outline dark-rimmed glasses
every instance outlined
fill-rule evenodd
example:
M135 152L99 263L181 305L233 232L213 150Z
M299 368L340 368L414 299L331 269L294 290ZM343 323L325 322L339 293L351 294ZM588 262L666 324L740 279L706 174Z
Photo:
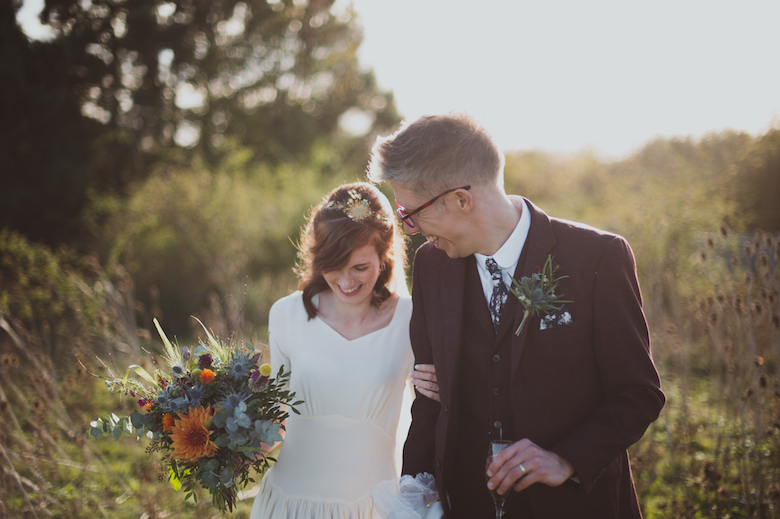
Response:
M409 212L407 212L405 207L400 205L396 200L397 209L396 211L399 218L411 228L415 228L416 227L414 223L411 219L411 217L435 203L439 198L447 194L455 191L459 189L469 190L471 186L467 185L446 190L417 208Z

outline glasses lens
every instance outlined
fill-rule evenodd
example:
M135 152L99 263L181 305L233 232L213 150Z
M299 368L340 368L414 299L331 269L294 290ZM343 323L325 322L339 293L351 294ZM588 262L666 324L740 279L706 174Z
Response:
M411 228L414 228L415 226L412 220L406 212L404 207L397 204L398 207L396 211L399 218Z

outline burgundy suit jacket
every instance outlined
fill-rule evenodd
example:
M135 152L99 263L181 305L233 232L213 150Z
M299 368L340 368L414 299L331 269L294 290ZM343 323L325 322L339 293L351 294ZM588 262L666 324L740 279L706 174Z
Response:
M540 316L529 317L520 336L512 335L510 399L517 434L567 459L574 467L580 484L570 481L556 488L537 483L526 489L536 519L621 518L641 517L636 497L626 449L641 438L647 428L658 416L665 400L651 353L648 329L645 320L633 253L623 237L575 223L550 217L526 200L531 214L531 225L525 247L529 248L523 277L540 271L549 254L560 268L556 275L569 276L560 282L556 291L565 301L573 322L540 331ZM416 362L435 364L442 404L418 395L412 406L412 424L404 447L403 474L433 473L447 514L447 481L458 469L458 454L453 447L459 422L459 398L459 381L466 259L452 259L430 244L423 244L416 253L413 271L413 313L409 329ZM518 303L512 333L521 322L523 308Z

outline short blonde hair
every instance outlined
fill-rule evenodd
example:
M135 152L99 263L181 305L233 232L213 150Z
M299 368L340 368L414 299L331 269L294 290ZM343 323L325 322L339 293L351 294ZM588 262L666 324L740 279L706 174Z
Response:
M449 113L445 115L425 115L410 123L404 123L397 132L389 136L379 137L373 147L367 173L368 179L377 183L385 181L399 184L422 196L434 196L447 189L463 185L477 185L492 184L503 186L504 156L486 130L469 115L460 113Z

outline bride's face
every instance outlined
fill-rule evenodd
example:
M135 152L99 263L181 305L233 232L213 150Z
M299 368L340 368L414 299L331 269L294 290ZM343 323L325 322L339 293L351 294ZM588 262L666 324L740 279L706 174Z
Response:
M345 266L339 270L327 272L322 275L339 301L348 304L370 304L373 290L380 273L380 259L375 247L371 245L365 245L354 250Z

